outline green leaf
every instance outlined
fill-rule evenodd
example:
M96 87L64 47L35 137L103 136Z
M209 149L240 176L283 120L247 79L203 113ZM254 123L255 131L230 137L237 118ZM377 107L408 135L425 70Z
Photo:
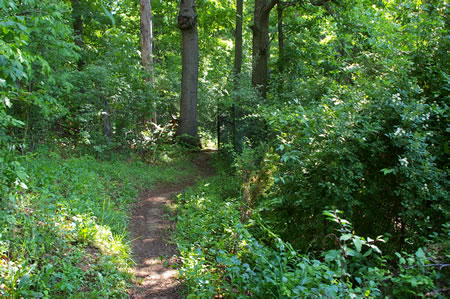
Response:
M363 256L364 258L367 257L372 254L373 250L372 252L372 249L370 249L366 251Z
M422 248L420 248L416 251L415 255L419 258L424 258L425 256L425 254Z
M15 1L9 1L8 3L11 8L15 10L17 8L14 2Z
M361 252L362 244L362 242L360 238L358 237L357 237L353 239L353 242L357 251L360 252Z
M326 216L328 216L333 218L336 216L329 211L323 211L323 213L322 214Z
M325 253L325 260L328 261L336 260L341 254L342 253L338 250L330 250Z
M28 175L24 172L19 170L20 171L16 171L16 174L19 179L23 181L27 179Z
M109 10L105 7L103 3L101 5L103 9L103 10L108 17L110 18L112 25L115 25L115 21L114 17Z
M379 171L383 172L384 175L386 175L394 172L395 170L396 169L391 169L386 168L382 169Z
M353 235L351 234L345 234L341 236L340 239L341 241L345 241L350 239L350 237L351 239Z
M33 297L36 298L40 298L44 297L44 294L40 292L35 292L33 291L29 294Z
M15 225L17 222L16 218L13 215L10 215L6 216L6 218L7 222L11 225Z
M30 275L29 274L25 274L20 280L18 286L19 289L23 287L28 281L30 279Z

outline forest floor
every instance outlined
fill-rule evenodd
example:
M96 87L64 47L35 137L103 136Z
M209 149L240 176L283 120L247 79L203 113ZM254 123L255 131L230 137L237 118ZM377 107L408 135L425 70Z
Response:
M175 223L169 219L167 213L170 208L171 202L174 196L181 193L188 187L193 185L201 179L215 174L215 170L210 166L211 151L203 151L199 153L192 154L192 161L199 173L199 176L180 178L179 182L170 184L164 184L149 192L141 196L137 202L133 210L129 229L132 240L132 246L133 256L136 262L134 272L136 279L135 287L129 291L130 298L181 298L181 282L177 279L178 273L176 267L178 258L176 245L171 240L171 233L174 228Z

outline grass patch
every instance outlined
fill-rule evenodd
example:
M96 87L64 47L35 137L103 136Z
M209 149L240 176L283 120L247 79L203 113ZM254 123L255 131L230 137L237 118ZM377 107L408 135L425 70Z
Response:
M11 297L33 297L48 298L80 296L93 298L128 297L126 291L132 278L129 269L133 265L127 231L130 207L141 191L154 187L156 182L174 182L181 176L187 176L194 171L187 159L174 159L170 162L157 165L150 165L135 161L131 161L125 157L107 161L101 161L87 155L82 157L63 159L57 151L50 153L38 153L28 159L24 165L28 175L27 188L17 186L14 192L3 195L0 204L0 296Z

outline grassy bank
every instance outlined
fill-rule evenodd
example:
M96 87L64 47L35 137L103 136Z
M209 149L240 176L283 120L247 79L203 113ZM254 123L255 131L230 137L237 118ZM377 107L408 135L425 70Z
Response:
M41 152L23 162L27 177L25 184L16 186L15 191L2 196L0 204L0 295L8 297L37 297L52 298L80 296L94 298L127 297L126 291L131 278L129 270L132 265L129 242L127 238L127 226L131 205L141 191L154 187L156 182L167 182L176 181L178 177L194 172L188 161L179 158L156 165L150 165L125 157L117 156L112 160L101 161L88 155L74 158L63 159L58 152L45 153Z

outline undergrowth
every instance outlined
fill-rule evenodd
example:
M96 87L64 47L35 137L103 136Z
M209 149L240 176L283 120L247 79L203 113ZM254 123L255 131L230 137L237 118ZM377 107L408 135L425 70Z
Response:
M11 298L35 297L40 298L85 297L93 298L128 297L126 292L132 277L130 268L133 264L127 232L128 217L131 205L141 191L155 185L155 181L170 182L193 171L187 160L177 159L173 162L150 165L134 161L127 161L125 157L107 161L101 161L88 155L76 158L62 159L59 152L39 152L32 157L28 157L23 165L28 178L10 192L3 194L0 203L0 296Z
M396 253L396 257L384 256L378 246L387 240L381 236L374 238L356 236L351 224L344 219L340 211L324 211L322 217L328 218L329 224L335 228L335 233L329 235L323 240L324 247L322 251L302 254L274 233L255 209L247 214L247 221L242 220L243 207L240 182L237 177L223 174L200 183L197 187L188 190L178 198L178 219L175 237L182 259L182 265L179 270L181 278L185 281L187 298L375 298L389 296L400 298L419 297L431 297L442 298L448 278L448 269L436 267L449 258L448 227L444 228L445 234L434 237L429 246L419 248L413 252Z

